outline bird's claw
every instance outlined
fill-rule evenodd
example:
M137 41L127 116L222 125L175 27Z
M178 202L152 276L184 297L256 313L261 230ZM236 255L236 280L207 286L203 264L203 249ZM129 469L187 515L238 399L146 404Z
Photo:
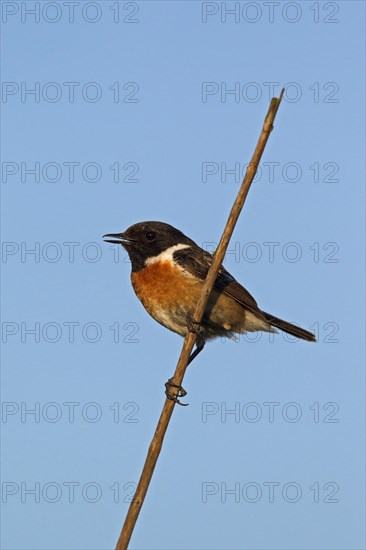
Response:
M171 377L165 384L166 391L165 392L167 399L171 400L178 404L182 406L186 406L189 404L182 403L179 399L180 397L184 397L187 395L187 391L181 386L174 383L173 382ZM172 393L171 389L176 387L177 391L177 392Z
M188 317L187 322L187 327L189 331L199 336L202 335L203 331L203 326L202 328L201 322L196 321L196 320L191 317Z

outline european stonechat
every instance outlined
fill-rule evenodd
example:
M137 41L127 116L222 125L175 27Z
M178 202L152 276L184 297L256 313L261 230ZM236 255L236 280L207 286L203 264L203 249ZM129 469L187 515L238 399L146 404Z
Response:
M294 336L312 342L317 340L311 332L289 323L261 310L252 296L225 268L221 266L199 327L195 329L194 313L204 281L212 261L212 256L179 230L166 223L151 221L134 224L123 233L103 235L106 242L120 244L127 250L132 265L131 280L135 293L149 314L158 322L167 328L185 337L189 331L197 331L196 349L191 355L189 362L193 360L203 348L206 340L222 336L233 337L236 332L241 334L254 331L277 332L277 328ZM171 397L170 391L166 394Z

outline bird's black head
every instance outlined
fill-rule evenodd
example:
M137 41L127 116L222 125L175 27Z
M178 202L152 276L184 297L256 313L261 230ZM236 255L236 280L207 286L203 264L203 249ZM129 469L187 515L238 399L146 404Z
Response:
M157 256L169 248L179 244L195 245L194 241L185 236L182 232L170 225L162 222L152 221L148 221L135 224L128 228L125 232L116 234L108 234L103 237L106 242L121 244L128 252L132 265L132 271L139 271L145 267L147 259Z

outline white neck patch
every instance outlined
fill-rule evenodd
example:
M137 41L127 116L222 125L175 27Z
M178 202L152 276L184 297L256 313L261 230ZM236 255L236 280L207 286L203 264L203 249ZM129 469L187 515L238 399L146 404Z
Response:
M184 244L178 244L171 247L170 247L158 255L150 258L146 259L145 264L146 266L152 264L156 262L173 261L173 256L174 252L188 248L190 248L190 245Z

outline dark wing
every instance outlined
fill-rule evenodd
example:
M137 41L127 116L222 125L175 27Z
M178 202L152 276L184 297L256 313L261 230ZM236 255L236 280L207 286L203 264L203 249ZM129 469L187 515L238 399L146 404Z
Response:
M247 290L235 280L235 278L221 265L220 269L213 288L219 292L222 292L229 296L246 308L262 318L262 313L255 300ZM212 263L213 258L211 254L198 247L190 247L174 252L173 258L175 262L190 273L203 281L206 277L209 269Z

